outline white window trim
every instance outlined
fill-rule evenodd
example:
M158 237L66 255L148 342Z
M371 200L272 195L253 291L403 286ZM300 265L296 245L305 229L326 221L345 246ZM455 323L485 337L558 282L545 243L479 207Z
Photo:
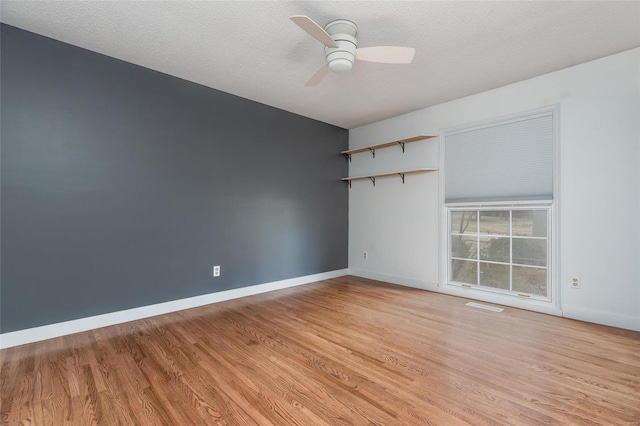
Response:
M462 297L555 315L562 316L561 301L560 264L559 260L560 246L560 226L559 222L560 212L560 144L559 105L552 105L511 115L481 121L448 128L440 130L439 139L439 213L439 276L438 291L442 293ZM534 206L541 204L550 206L551 227L550 232L551 237L550 250L550 268L551 301L546 301L515 297L473 288L459 287L447 285L448 277L449 248L448 219L448 207L484 207L493 206L514 207L528 205ZM551 112L553 119L553 200L516 201L508 202L450 203L445 205L444 145L447 135L463 131L489 126L533 116Z

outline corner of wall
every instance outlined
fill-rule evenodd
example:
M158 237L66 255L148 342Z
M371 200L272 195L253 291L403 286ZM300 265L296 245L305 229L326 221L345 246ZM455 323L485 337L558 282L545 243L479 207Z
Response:
M355 276L375 280L382 281L394 284L436 292L438 291L438 284L432 282L399 276L384 274L360 269L354 268L349 268L349 274Z

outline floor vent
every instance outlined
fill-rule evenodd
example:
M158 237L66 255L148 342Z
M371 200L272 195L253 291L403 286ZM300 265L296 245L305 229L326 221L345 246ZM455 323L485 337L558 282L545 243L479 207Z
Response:
M477 303L473 302L469 302L465 305L477 308L491 311L496 312L501 312L505 309L492 306Z

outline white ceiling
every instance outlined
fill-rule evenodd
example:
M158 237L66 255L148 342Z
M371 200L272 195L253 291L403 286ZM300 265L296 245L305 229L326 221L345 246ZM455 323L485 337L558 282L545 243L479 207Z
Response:
M143 1L139 2L57 1L3 1L1 11L2 22L91 50L253 100L346 128L350 128L486 90L640 46L640 2L588 1L553 2L363 1L283 1L265 2L227 1L205 2ZM412 65L392 65L358 62L349 74L332 74L317 87L304 87L305 81L324 63L323 46L287 19L294 14L308 15L321 25L338 18L353 20L359 27L358 46L393 45L416 47L416 56Z

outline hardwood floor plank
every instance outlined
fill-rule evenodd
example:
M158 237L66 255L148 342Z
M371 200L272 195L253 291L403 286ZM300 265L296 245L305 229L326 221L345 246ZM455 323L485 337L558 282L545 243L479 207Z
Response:
M311 367L324 373L327 377L349 389L366 389L370 387L374 388L372 392L365 392L359 390L360 398L367 400L369 404L377 408L393 418L397 418L399 414L393 407L407 408L412 401L401 389L398 393L409 400L397 405L387 399L396 399L396 395L387 395L383 404L380 400L380 396L386 393L385 389L380 388L376 383L386 383L387 378L380 377L380 371L378 364L371 369L362 370L365 364L351 360L353 352L348 353L341 349L336 357L332 356L312 355L324 353L321 348L313 343L314 338L304 340L308 344L303 347L306 352L300 354L297 361L303 364L307 364ZM327 353L333 352L329 346ZM311 337L307 335L303 337Z
M251 425L500 425L561 424L571 425L630 425L640 422L640 333L539 314L507 307L500 314L467 307L465 299L353 277L343 277L122 324L0 351L1 424L96 424L185 425L206 424Z

